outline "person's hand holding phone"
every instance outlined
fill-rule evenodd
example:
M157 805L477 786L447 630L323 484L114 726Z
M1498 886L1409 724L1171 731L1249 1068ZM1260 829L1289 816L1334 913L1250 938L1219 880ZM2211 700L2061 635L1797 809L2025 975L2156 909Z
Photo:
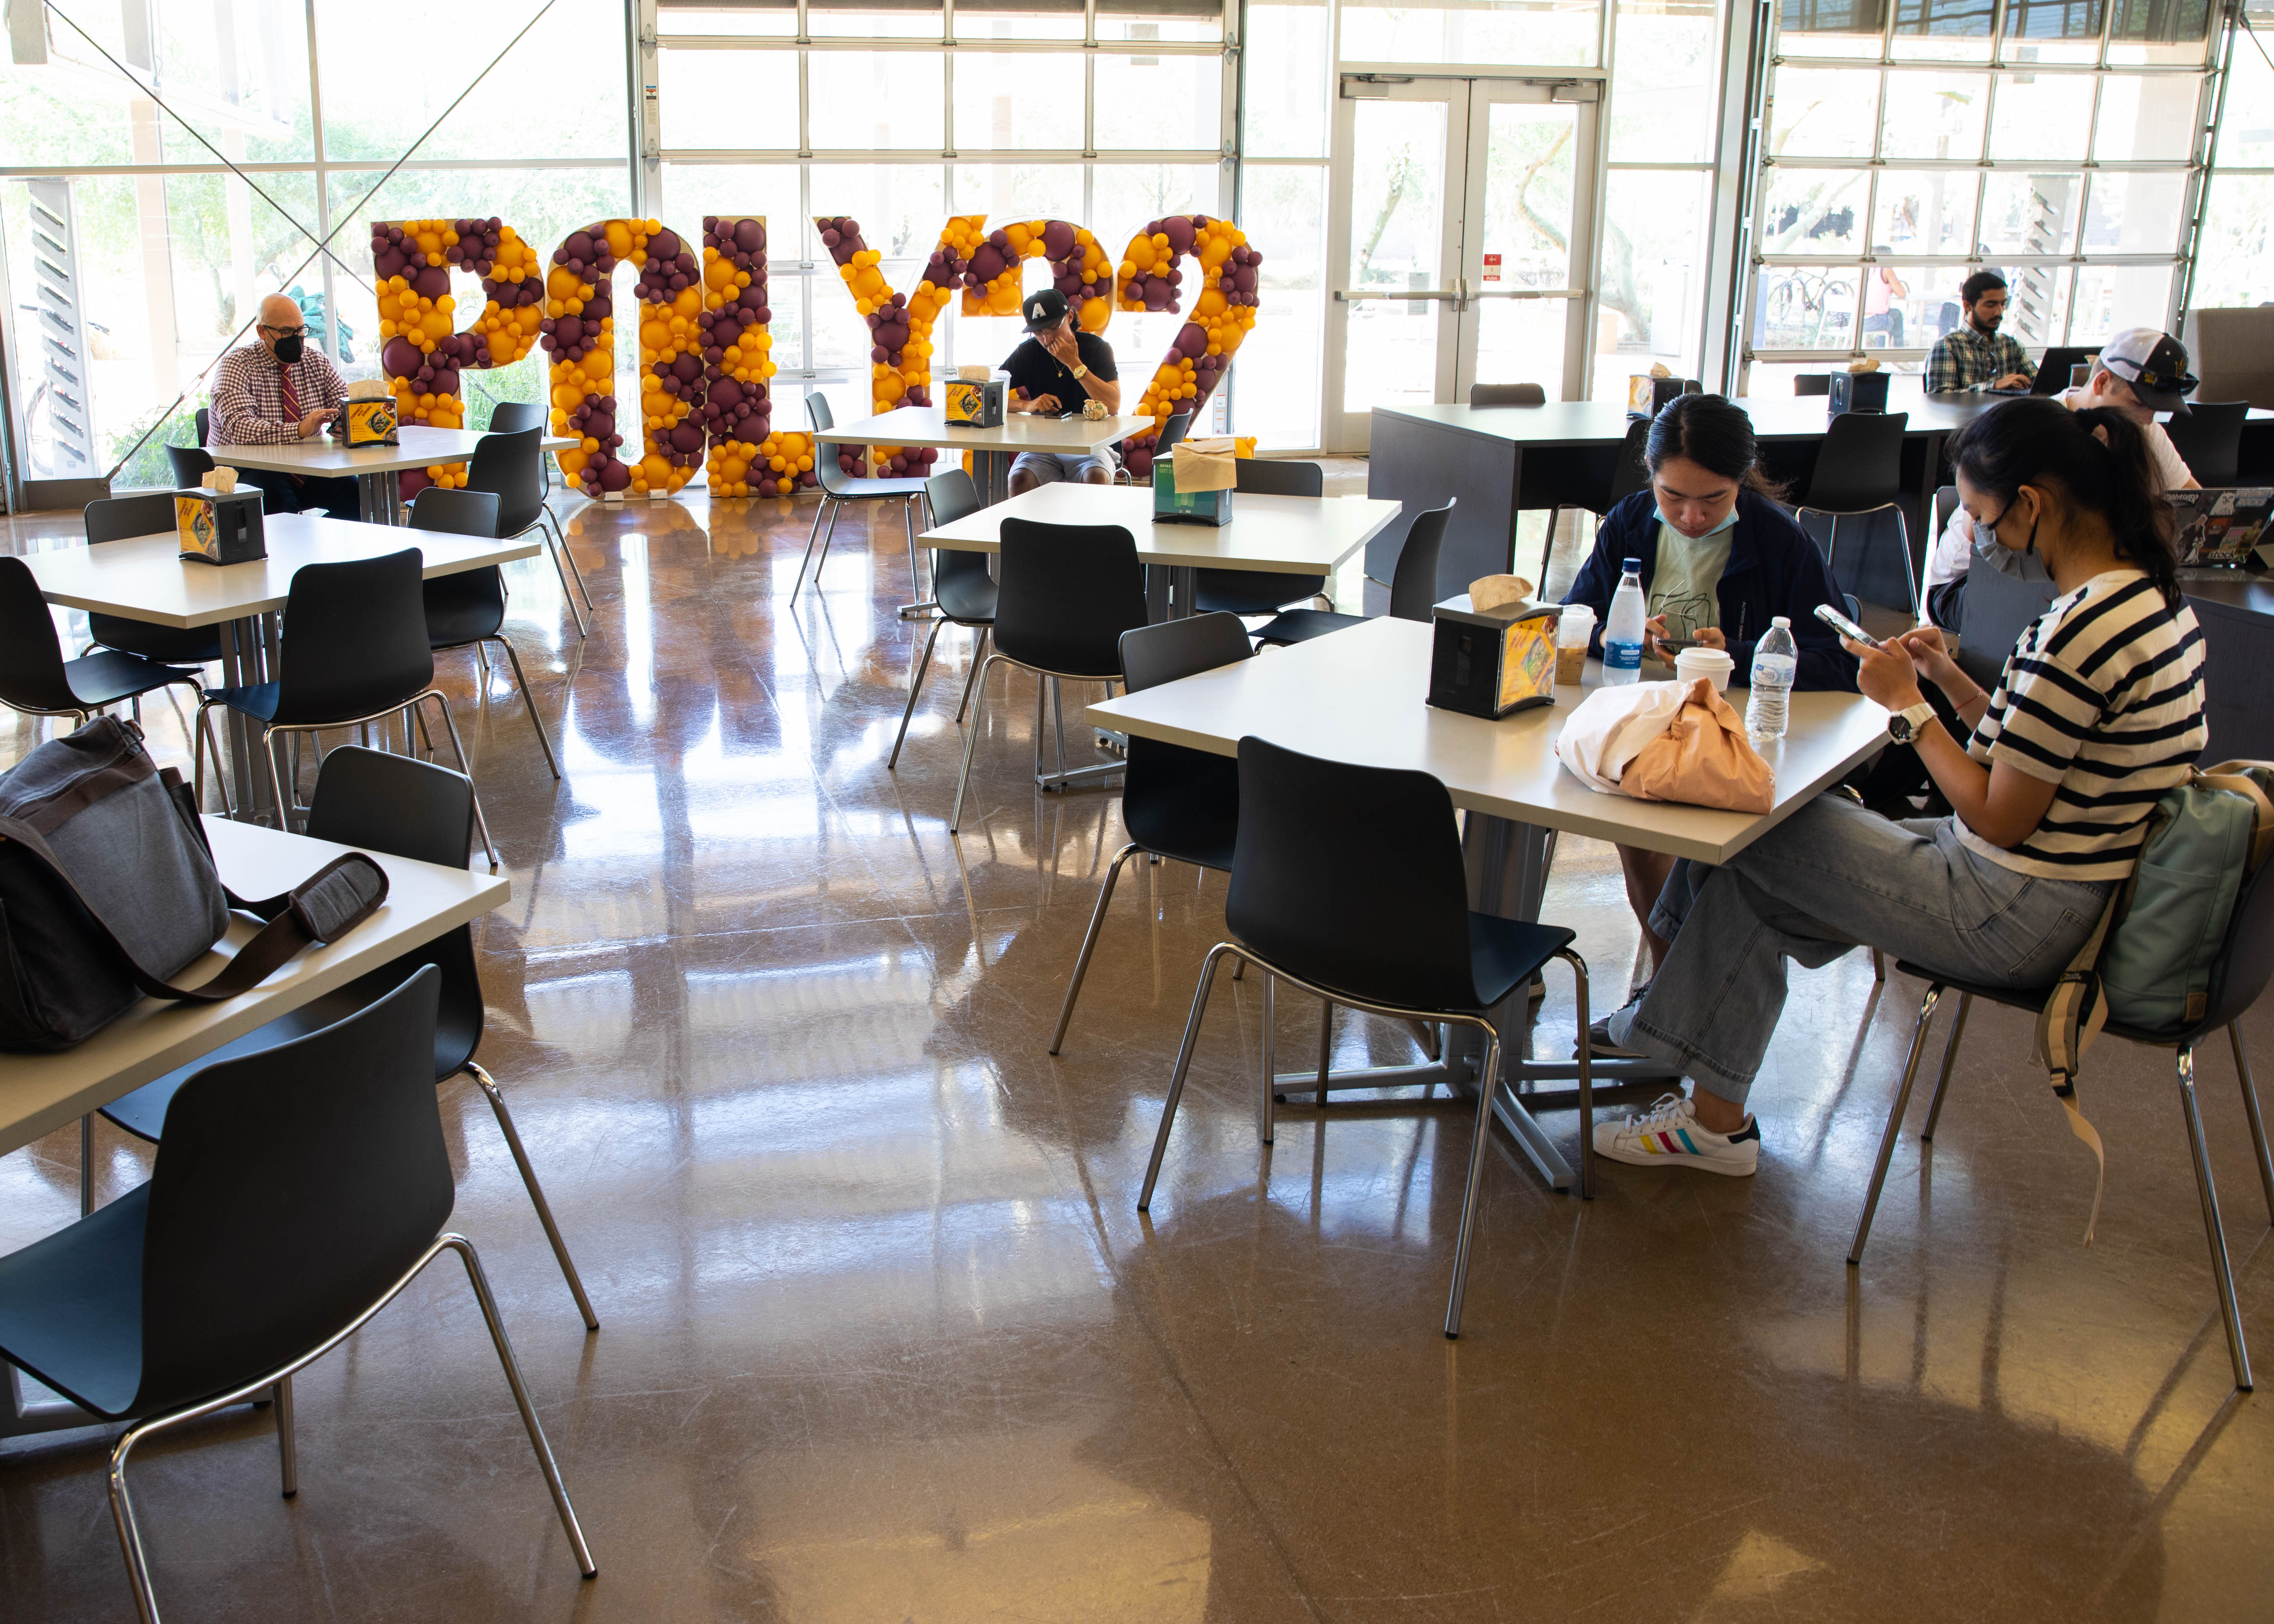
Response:
M1923 702L1916 666L1900 640L1871 646L1843 635L1841 646L1859 660L1858 688L1863 694L1892 712L1904 710Z
M1900 643L1912 658L1920 675L1948 692L1953 679L1962 675L1949 652L1942 628L1931 626L1923 626L1892 641Z

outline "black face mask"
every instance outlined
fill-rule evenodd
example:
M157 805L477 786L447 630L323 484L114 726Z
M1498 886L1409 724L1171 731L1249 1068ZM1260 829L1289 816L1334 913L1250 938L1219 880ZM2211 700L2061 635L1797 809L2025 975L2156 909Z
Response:
M280 364L288 365L297 362L302 356L305 341L303 335L279 336L275 342L274 352Z

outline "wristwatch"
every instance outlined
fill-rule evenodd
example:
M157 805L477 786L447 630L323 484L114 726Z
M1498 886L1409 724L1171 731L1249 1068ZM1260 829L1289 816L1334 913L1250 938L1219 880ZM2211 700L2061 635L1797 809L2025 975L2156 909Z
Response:
M1085 379L1088 375L1088 370L1086 366L1078 363L1072 368L1072 376L1078 380Z
M1931 705L1923 701L1899 711L1891 713L1888 719L1888 731L1892 740L1898 744L1909 744L1916 739L1919 731L1935 714Z

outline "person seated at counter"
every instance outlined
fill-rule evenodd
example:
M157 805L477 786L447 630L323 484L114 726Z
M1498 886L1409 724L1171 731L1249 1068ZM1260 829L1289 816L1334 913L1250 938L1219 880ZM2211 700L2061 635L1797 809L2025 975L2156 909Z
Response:
M2199 489L2201 485L2156 417L2158 413L2191 414L2185 395L2196 387L2185 347L2166 333L2144 327L2127 330L2112 338L2094 361L2087 385L2065 390L2053 397L2074 410L2105 409L2119 411L2141 427L2151 460L2165 490ZM1928 614L1935 624L1954 631L1960 629L1967 575L1976 548L1971 519L1962 504L1955 508L1929 556L1926 577Z
M1721 868L1677 863L1658 900L1653 926L1672 945L1650 988L1605 1023L1615 1044L1682 1069L1694 1090L1667 1094L1646 1114L1595 1126L1595 1153L1622 1162L1749 1176L1757 1169L1761 1133L1744 1105L1787 997L1788 961L1818 968L1862 944L1982 984L2027 990L2052 985L2095 929L2111 891L2131 873L2157 799L2187 778L2205 742L2202 636L2177 586L2172 519L2140 427L2127 414L2035 397L2001 403L1965 427L1951 446L1961 497L1986 542L2040 555L2061 592L2007 661L1993 694L1983 694L1954 663L1939 630L1924 627L1876 649L1857 648L1860 691L1888 710L1890 739L1915 746L1953 815L1891 822L1835 792L1818 796ZM1970 736L1948 732L1922 695L1921 676L1939 688Z
M1003 364L1011 385L1007 408L1010 412L1056 416L1080 415L1087 399L1099 400L1109 415L1118 410L1121 395L1112 349L1101 335L1082 331L1064 292L1046 288L1028 296L1021 308L1028 336ZM1044 484L1064 481L1111 485L1120 465L1118 447L1106 445L1091 453L1021 452L1012 463L1009 478L1010 493L1017 495Z
M262 300L253 342L230 351L222 360L212 394L208 444L212 447L291 445L315 439L325 432L346 393L345 384L328 357L308 344L304 315L293 299L280 291ZM262 490L264 509L274 514L320 510L339 518L358 519L361 513L357 483L353 477L309 477L272 470L239 470L239 482Z
M1675 642L1690 640L1729 652L1740 682L1749 674L1756 643L1776 616L1787 617L1798 647L1797 688L1855 691L1856 662L1813 613L1818 605L1843 603L1818 546L1781 506L1758 466L1758 445L1747 413L1718 395L1679 395L1657 415L1647 434L1644 456L1651 484L1616 504L1599 525L1595 546L1562 602L1587 605L1596 616L1595 655L1627 558L1637 559L1646 598L1648 651L1668 667L1675 662ZM1664 853L1619 846L1628 897L1639 921L1653 972L1667 948L1649 916L1675 860Z
M2018 341L1999 331L2009 299L2007 281L1995 270L1983 269L1969 276L1960 288L1963 321L1937 341L1928 355L1925 391L1928 395L2029 389L2037 369Z

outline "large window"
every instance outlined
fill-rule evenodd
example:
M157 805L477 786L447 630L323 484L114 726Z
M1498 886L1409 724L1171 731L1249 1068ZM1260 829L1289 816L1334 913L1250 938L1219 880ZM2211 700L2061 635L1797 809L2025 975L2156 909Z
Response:
M1161 214L1231 209L1237 79L1227 68L1227 19L1222 0L960 0L950 9L831 0L779 4L663 4L655 8L659 152L650 212L691 227L706 213L764 214L769 222L778 423L799 423L803 394L822 391L841 420L869 414L869 333L811 224L814 215L855 217L895 289L913 289L949 215L986 214L991 226L1052 216L1090 228L1115 259L1135 231ZM1182 317L1116 312L1107 331L1131 398L1172 340ZM936 366L1000 360L1020 339L1016 320L951 313L942 326ZM1049 279L1039 259L1025 267L1030 289ZM1266 308L1256 333L1263 338L1275 312Z
M2242 13L2251 27L2238 30L2231 44L2224 109L2188 301L2188 307L2257 305L2274 295L2274 276L2269 257L2274 244L2274 0L2255 0Z
M2029 347L2094 344L2127 326L2170 326L2197 166L2196 141L2211 11L2206 0L1781 0L1772 51L1764 156L1751 224L1754 270L1742 334L1754 392L1793 372L1871 351L1902 372L1920 372L1929 347L1960 320L1959 283L1984 265L2003 271L2014 292L2006 329Z
M541 0L507 0L475 6L421 0L376 7L350 0L88 0L11 24L11 58L0 70L0 234L4 234L11 395L20 476L33 480L98 478L114 470L119 486L171 483L163 445L187 442L218 355L244 341L260 297L282 288L297 297L319 341L350 379L378 375L378 328L366 223L378 219L495 214L546 250L573 228L630 204L624 11L614 0L556 0L532 30ZM465 379L472 422L484 422L493 400L542 398L541 355Z

